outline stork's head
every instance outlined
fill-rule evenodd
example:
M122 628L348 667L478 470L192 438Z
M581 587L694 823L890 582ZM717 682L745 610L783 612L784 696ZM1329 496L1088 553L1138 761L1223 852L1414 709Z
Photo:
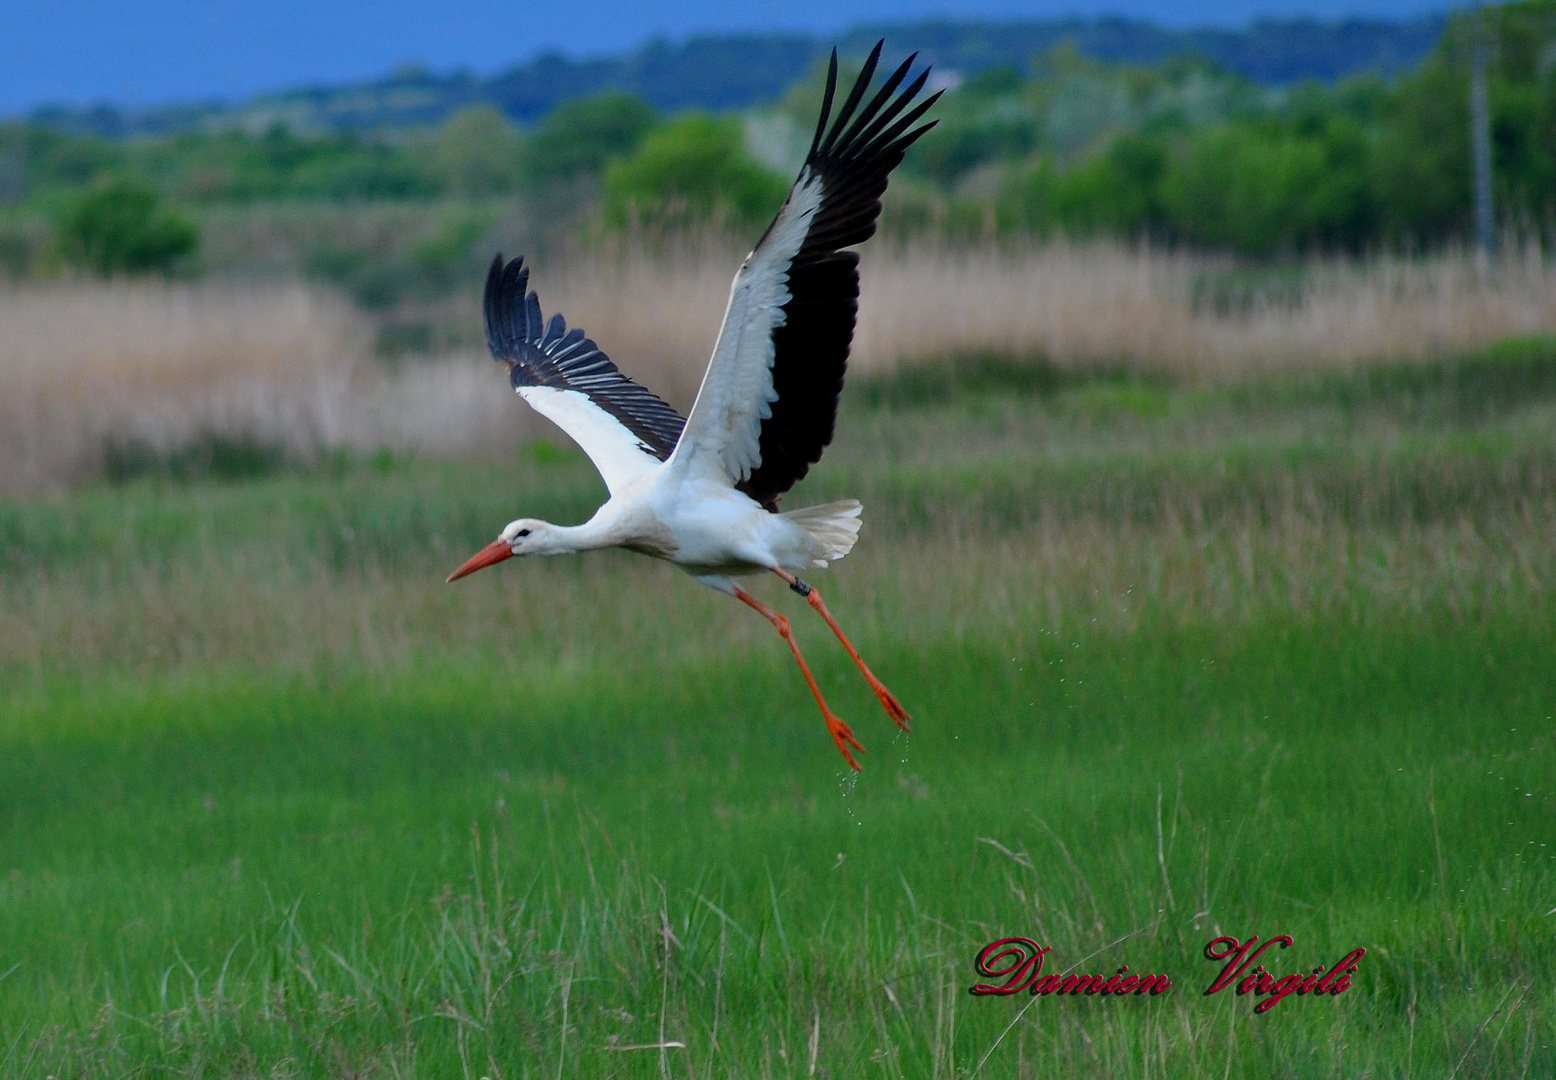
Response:
M473 556L449 576L447 581L451 582L509 557L548 553L547 544L554 531L554 526L544 521L526 518L513 521L506 526L495 540Z

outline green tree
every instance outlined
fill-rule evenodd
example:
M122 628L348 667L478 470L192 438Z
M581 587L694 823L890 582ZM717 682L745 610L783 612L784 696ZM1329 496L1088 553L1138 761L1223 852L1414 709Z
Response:
M1494 57L1489 87L1494 177L1501 217L1508 218L1528 211L1538 218L1556 212L1556 3L1551 0L1527 0L1488 8L1485 15L1493 33Z
M1269 255L1314 248L1358 248L1376 234L1378 221L1372 196L1370 147L1359 124L1346 117L1331 115L1315 122L1294 125L1273 121L1220 125L1198 131L1168 170L1162 182L1162 199L1169 221L1180 236L1198 244L1229 248L1251 255Z
M160 178L182 174L188 178L184 189L191 198L242 202L271 199L330 199L337 200L420 199L438 195L443 184L424 161L415 160L407 147L364 137L350 131L318 135L297 133L278 122L257 137L238 130L178 137L169 160L147 159L141 171Z
M1128 132L1116 136L1103 151L1060 173L1046 157L1015 173L998 198L997 219L1002 231L1018 230L1046 234L1057 230L1071 236L1089 236L1097 234L1132 235L1161 230L1163 223L1160 189L1167 164L1167 147L1156 137Z
M524 177L534 186L545 187L571 183L583 177L596 178L608 160L633 153L658 118L654 108L640 98L620 92L608 92L559 104L536 126L525 143L522 156Z
M648 134L633 155L610 162L605 169L603 210L607 224L620 228L634 221L656 226L676 226L718 219L742 226L766 221L780 207L789 187L786 179L755 161L745 150L739 120L696 113L685 115Z
M18 199L39 190L90 183L109 170L123 168L125 155L122 146L100 138L64 134L35 124L8 121L0 123L0 203Z
M432 151L433 163L445 185L454 191L473 196L499 194L512 190L520 178L522 142L518 133L499 109L489 105L474 105L454 113L440 125L433 139Z
M1383 228L1390 239L1426 244L1467 233L1471 208L1468 91L1467 73L1441 50L1399 83L1386 108L1376 151L1374 183L1383 214Z
M918 173L949 189L986 162L1020 160L1038 145L1039 120L1023 96L1024 86L1016 69L1004 65L972 75L943 100L929 119L941 120L911 151L906 171Z
M63 214L58 227L58 241L63 258L71 265L106 277L117 274L168 273L198 246L199 229L192 220L163 205L155 190L142 182L125 176L107 180L77 197Z
M1376 192L1384 210L1384 224L1389 236L1425 244L1468 234L1471 214L1468 68L1475 35L1487 33L1493 61L1488 71L1493 177L1498 215L1502 220L1527 212L1538 219L1556 210L1556 1L1529 0L1464 13L1453 19L1431 57L1391 88L1377 149Z

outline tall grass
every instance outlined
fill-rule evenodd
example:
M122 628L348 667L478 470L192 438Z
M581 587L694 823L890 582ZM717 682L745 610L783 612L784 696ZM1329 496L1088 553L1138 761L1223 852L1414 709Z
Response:
M935 249L869 253L864 263L858 357L861 367L877 369L969 351L1048 359L1064 367L1120 366L1196 380L1224 380L1307 367L1346 367L1380 361L1426 358L1478 348L1505 336L1556 330L1556 269L1535 246L1513 255L1491 272L1459 252L1413 260L1385 257L1359 262L1313 261L1281 271L1259 272L1180 252L1112 244L1060 244L1015 251Z
M1501 596L1546 597L1556 577L1556 461L1547 438L1556 388L1556 350L1538 342L1436 367L1402 364L1328 381L1164 390L1122 382L1081 383L1043 394L933 388L925 403L909 375L864 379L822 467L791 498L791 505L849 496L865 502L865 533L844 568L861 636L885 633L884 597L902 623L890 633L911 639L920 625L995 628L1015 641L1036 627L1102 626L1126 633L1148 620L1186 626L1319 618L1364 619L1379 612L1473 611ZM569 523L587 518L606 492L582 453L546 448L496 462L383 461L245 486L96 488L70 500L0 504L0 671L37 679L57 671L206 669L258 663L305 670L321 660L392 668L413 659L428 641L563 663L587 661L597 650L595 626L569 617L580 609L647 640L682 639L685 650L764 640L769 628L670 570L621 553L532 562L487 587L445 587L440 578L512 518L529 514Z
M1546 827L1551 799L1549 604L1499 596L1458 618L1437 604L1416 615L1186 628L1148 618L1133 632L966 617L943 601L937 623L895 605L906 588L881 599L886 630L865 639L873 664L914 704L919 731L896 741L846 659L806 638L818 675L872 752L861 780L844 784L804 689L776 639L697 650L687 626L663 639L617 620L652 619L666 597L621 591L613 598L576 595L564 614L600 638L601 655L558 665L545 641L556 625L513 626L509 656L458 641L377 671L326 661L310 672L188 671L174 678L47 680L41 693L11 681L0 700L0 833L8 863L0 884L0 1075L597 1076L783 1076L1046 1077L1088 1062L1109 1076L1542 1076L1550 1071L1555 954L1542 921L1555 880ZM1262 1018L1238 995L1201 996L1213 973L1199 949L1218 934L1291 933L1297 944L1275 970L1309 970L1363 944L1369 952L1353 991L1338 999L1293 998ZM1160 1000L970 999L971 958L982 943L1015 932L1053 946L1049 970L1168 972L1175 989ZM530 576L514 607L554 583ZM831 594L846 618L852 589Z
M1556 959L1547 914L1556 877L1552 581L1556 581L1556 350L1543 340L1446 361L1205 386L1122 379L971 387L910 370L861 378L830 452L793 501L857 495L867 506L860 547L817 583L872 665L915 714L915 733L899 737L827 630L775 582L752 586L786 607L827 697L868 748L863 775L847 779L785 648L762 619L667 567L624 553L513 562L451 587L441 577L517 513L577 521L604 492L582 456L546 447L501 464L392 458L235 484L138 482L0 502L0 1077L261 1076L1039 1078L1085 1071L1120 1077L1549 1076L1556 1067ZM1008 933L1052 945L1049 970L1168 972L1175 988L1157 999L970 998L974 951ZM1206 999L1208 938L1290 933L1276 971L1308 970L1366 946L1355 988L1337 999L1291 998L1261 1017L1233 991Z
M82 282L65 285L26 285L0 291L0 494L63 486L117 472L133 473L182 454L249 450L311 463L327 449L421 448L436 453L476 453L489 438L492 452L505 452L538 430L513 409L489 360L390 370L371 363L372 325L339 295L298 284L107 284Z
M1479 348L1506 336L1556 331L1556 270L1537 245L1515 250L1490 270L1462 251L1415 259L1385 256L1364 261L1315 260L1276 270L1248 269L1223 259L1164 249L1115 243L1051 243L1028 247L897 245L882 241L863 249L859 321L851 365L870 373L971 352L1044 360L1069 368L1126 368L1197 380L1231 380L1298 367L1346 367L1380 361L1428 358ZM731 277L741 258L738 248L705 239L656 251L634 246L573 254L560 267L536 266L534 282L546 303L586 328L602 345L675 399L690 401L722 316Z
M8 573L0 577L0 678L42 683L52 674L121 671L148 674L263 665L304 672L324 663L395 669L415 660L429 645L498 655L516 663L586 664L601 656L600 625L635 643L674 641L685 654L769 645L770 628L670 569L622 554L534 561L475 588L447 587L441 578L512 517L531 514L581 521L594 488L585 466L547 475L489 465L474 469L416 466L411 479L366 472L332 482L303 478L189 500L176 490L108 492L65 508L38 507L0 517ZM844 472L828 488L866 501L865 537L838 574L839 605L855 638L906 643L947 634L998 635L1013 643L1084 626L1123 633L1154 627L1229 626L1326 619L1362 624L1383 614L1472 613L1513 598L1544 606L1556 581L1556 457L1526 449L1494 465L1424 464L1395 475L1310 461L1296 475L1146 476L1068 492L1065 470L1048 468L986 481L910 474L873 480ZM1454 491L1433 511L1434 492Z
M111 451L143 443L157 447L189 443L204 434L316 443L337 436L334 422L349 391L355 319L343 304L299 286L267 287L78 284L64 287L25 286L0 293L0 327L4 328L0 373L0 489L19 490L100 474Z
M72 284L0 290L0 492L35 490L232 446L306 462L333 448L417 450L443 456L502 456L549 427L514 402L479 348L462 348L429 364L412 360L392 366L371 359L372 322L333 294L296 284ZM966 355L991 355L1073 371L1126 370L1197 382L1235 381L1296 368L1345 368L1401 359L1428 359L1474 349L1511 334L1556 331L1556 269L1535 249L1513 254L1489 271L1463 255L1306 264L1283 271L1254 271L1205 257L1118 244L1052 244L1023 250L904 247L881 244L867 250L853 368L864 375ZM720 240L700 240L653 250L641 245L578 251L533 267L544 305L587 330L628 372L683 409L690 405L716 335L738 255ZM478 334L480 281L471 280L462 300L438 307L439 316Z

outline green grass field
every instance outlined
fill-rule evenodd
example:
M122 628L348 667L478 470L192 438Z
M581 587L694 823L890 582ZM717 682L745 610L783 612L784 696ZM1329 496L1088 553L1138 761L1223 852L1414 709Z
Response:
M1528 341L1443 364L1222 388L1013 376L974 363L852 386L836 448L789 505L851 493L867 505L860 548L819 581L833 611L916 719L912 736L898 736L826 628L774 582L761 591L790 611L821 686L867 747L862 775L848 775L783 645L760 618L665 567L620 552L503 566L451 587L441 578L513 516L580 520L604 492L580 455L543 444L518 463L468 465L385 459L231 483L146 481L0 504L0 1076L851 1077L1556 1076L1556 344ZM977 949L1009 934L1051 945L1046 971L1167 973L1174 987L1157 997L970 997ZM1272 969L1303 973L1367 947L1345 995L1290 997L1256 1017L1253 996L1203 993L1220 969L1201 950L1221 934L1294 937Z

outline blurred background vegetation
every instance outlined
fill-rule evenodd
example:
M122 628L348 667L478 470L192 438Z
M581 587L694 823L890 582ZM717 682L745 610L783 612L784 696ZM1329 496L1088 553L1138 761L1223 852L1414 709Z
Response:
M687 407L718 325L730 272L782 199L813 134L831 43L775 33L649 43L629 54L586 61L548 55L489 78L406 66L375 82L289 91L222 106L46 108L0 125L0 491L29 491L120 474L116 461L151 461L175 473L225 439L239 459L315 463L339 449L462 456L504 453L549 429L526 426L491 388L478 306L479 284L494 250L529 255L542 296L674 404ZM839 39L845 86L880 35L890 64L918 48L942 99L935 126L892 177L879 238L863 252L865 285L851 364L857 377L924 363L1078 373L1128 371L1145 380L1228 381L1286 368L1347 368L1379 361L1433 361L1556 327L1556 0L1526 0L1447 18L1397 22L1258 22L1239 30L1172 30L1121 20L859 26ZM1487 65L1494 228L1504 253L1490 264L1473 253L1470 81L1477 41Z
M436 294L466 280L499 238L535 249L633 230L655 232L713 223L745 230L771 212L806 147L825 64L814 42L774 35L651 45L609 68L550 57L486 82L409 68L371 85L291 94L227 108L193 106L150 113L53 109L0 124L0 273L16 280L74 272L303 274L344 286L366 307L390 307L404 294ZM1500 229L1549 240L1556 222L1556 3L1528 0L1441 22L1401 24L1390 37L1306 23L1197 36L1120 23L1032 24L898 28L891 55L927 37L938 83L947 89L939 123L893 180L886 231L949 240L1115 237L1279 261L1314 254L1432 250L1464 240L1470 231L1469 52L1476 19L1488 25L1494 189ZM1281 31L1278 70L1247 59ZM338 208L300 227L297 206ZM404 211L367 226L362 215L384 205ZM872 31L863 27L849 39L854 65ZM568 98L558 80L597 91ZM1300 47L1327 29L1310 58Z
M1172 31L1119 21L859 27L840 43L851 68L882 35L894 60L921 46L945 94L937 126L893 177L880 236L861 249L861 302L836 442L787 505L855 496L868 508L862 543L823 588L864 654L916 714L915 735L895 739L849 659L814 620L798 627L821 686L874 754L844 786L805 684L766 623L672 570L622 553L530 562L454 588L442 576L516 513L580 521L606 494L585 455L511 393L483 338L479 287L493 250L529 255L540 297L677 408L692 404L736 268L806 151L825 74L823 45L795 36L701 39L585 62L550 56L489 78L405 68L374 84L306 89L229 106L52 109L0 125L0 1077L654 1076L866 1076L1052 1076L1085 1062L1107 1077L1556 1076L1555 748L1556 650L1556 2L1484 12L1498 252L1471 248L1470 16L1410 23L1258 23L1239 31ZM1358 993L1250 1019L1248 998L1195 994L1207 938L1277 925L1315 962L1367 945ZM1179 988L1159 1000L1005 1010L966 995L974 951L998 932L1037 933L1058 968L1167 970Z

